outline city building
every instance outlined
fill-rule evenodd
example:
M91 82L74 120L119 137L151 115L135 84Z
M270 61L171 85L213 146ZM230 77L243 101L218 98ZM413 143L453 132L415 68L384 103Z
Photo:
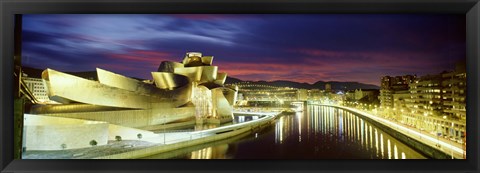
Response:
M404 124L415 127L421 130L427 131L429 133L444 137L460 142L464 141L466 126L466 72L464 63L457 63L454 71L444 72L438 74L421 76L409 84L408 90L403 90L385 89L384 92L390 92L393 96L391 107L386 106L388 105L385 98L386 93L379 97L383 100L383 115L388 118L392 118ZM382 87L389 88L388 78L383 77L382 80Z
M312 90L308 90L308 100L313 100L311 101L319 100L325 96L325 92L323 90L317 89L310 89Z
M327 93L332 92L332 87L330 83L326 83L325 86L325 90Z
M395 110L392 115L390 114L386 115L389 116L390 118L394 118L396 120L401 120L402 118L402 114L409 110L407 106L407 99L408 101L411 97L410 91L408 90L400 90L402 91L398 91L394 94L393 95L393 110Z
M348 90L350 91L346 91L345 95L346 101L350 102L354 102L356 101L355 96L355 90Z
M444 115L448 118L465 121L466 119L466 70L465 63L457 63L455 71L444 73L442 75L442 83L443 105Z
M414 113L427 116L428 115L433 115L438 116L442 115L442 98L441 94L442 84L441 86L442 81L442 77L439 73L438 75L429 75L420 77L419 79L409 85L411 97L412 98L408 99L407 107Z
M413 82L416 77L417 76L409 75L405 75L403 76L397 76L393 77L389 76L383 76L381 79L381 84L379 100L380 100L380 106L384 108L394 108L393 95L397 92L405 91L409 89L409 84Z
M308 90L304 89L299 89L297 90L298 94L298 101L307 101L308 99Z
M49 99L45 85L45 84L41 78L30 77L27 73L22 73L22 79L28 89L39 103L42 104L54 104L58 103L54 101Z
M354 98L355 100L359 100L365 97L374 96L375 96L378 91L379 90L369 89L356 89L354 92ZM378 97L378 94L377 95Z
M42 79L41 78L37 78L27 77L26 73L22 78L30 92L32 92L33 96L40 102L47 102L51 100L48 97L46 89Z

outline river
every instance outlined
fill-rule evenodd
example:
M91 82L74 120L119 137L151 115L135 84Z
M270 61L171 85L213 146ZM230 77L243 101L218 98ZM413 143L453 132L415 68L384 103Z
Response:
M425 159L426 157L408 146L397 140L355 114L342 109L323 106L308 105L303 112L298 112L293 115L282 115L270 126L263 129L224 140L151 156L144 159Z

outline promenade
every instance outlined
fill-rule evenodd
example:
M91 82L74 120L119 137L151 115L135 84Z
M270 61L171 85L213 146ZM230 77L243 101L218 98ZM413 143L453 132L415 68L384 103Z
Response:
M399 132L405 135L423 143L433 148L436 148L441 151L447 154L452 156L452 159L464 159L464 151L462 145L458 143L441 138L439 138L431 134L422 131L418 129L401 124L392 121L376 115L354 108L347 107L338 105L324 104L316 104L322 106L328 106L335 107L347 110L361 115L369 118L377 122L394 129Z
M197 131L184 132L164 133L159 133L157 138L153 139L145 139L151 142L155 142L157 144L150 147L115 154L105 155L102 156L100 153L98 157L94 157L94 159L125 159L140 158L165 152L176 150L183 148L207 143L229 138L251 131L252 129L262 127L271 123L280 112L256 112L255 114L261 116L261 118L241 123L223 126L215 128ZM238 111L233 114L244 114L248 112L240 112Z

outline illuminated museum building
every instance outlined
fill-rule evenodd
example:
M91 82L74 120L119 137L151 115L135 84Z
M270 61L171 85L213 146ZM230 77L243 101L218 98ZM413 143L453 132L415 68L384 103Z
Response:
M64 118L84 120L80 124L88 130L89 125L95 125L105 131L106 126L101 123L87 123L91 121L109 123L109 133L122 131L131 133L131 138L136 139L136 134L131 131L142 131L142 133L150 133L146 130L156 130L161 126L178 124L185 125L199 123L220 123L233 122L233 108L238 90L236 86L223 86L228 74L219 72L217 66L212 66L213 56L204 56L200 53L194 52L188 52L181 63L165 61L161 63L157 71L151 73L153 80L148 83L97 68L98 81L90 80L61 72L51 69L47 69L42 72L42 78L46 86L45 90L48 98L62 104L40 104L34 105L29 113L49 118ZM27 116L26 125L27 133L27 150L46 144L55 147L42 149L58 149L59 144L49 144L47 139L53 137L34 121L29 121ZM106 144L107 138L112 139L112 134L106 135L97 135L95 140L101 145ZM88 136L79 147L88 147ZM60 135L69 136L68 132L56 131ZM99 132L88 131L92 134ZM45 143L33 141L44 141ZM29 145L28 142L35 143Z

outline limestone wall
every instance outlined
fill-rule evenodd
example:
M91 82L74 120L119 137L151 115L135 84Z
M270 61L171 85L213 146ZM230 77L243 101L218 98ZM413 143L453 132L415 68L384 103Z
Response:
M156 137L159 135L152 133L154 132L143 130L126 127L110 124L109 126L108 135L109 135L108 139L111 140L116 140L115 136L120 136L122 140L141 140L145 138L149 138ZM141 134L141 139L138 138L137 134Z
M52 117L33 115L25 114L25 128L26 150L62 150L62 144L65 144L67 150L68 149L91 147L90 142L92 140L97 141L97 145L105 145L108 141L108 123L104 122L98 122Z

